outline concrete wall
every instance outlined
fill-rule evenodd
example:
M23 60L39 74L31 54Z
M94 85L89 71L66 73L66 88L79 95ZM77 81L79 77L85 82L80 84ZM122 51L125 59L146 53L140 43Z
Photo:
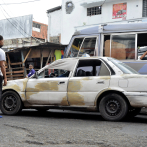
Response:
M61 26L62 14L62 10L61 9L56 11L55 11L48 14L47 13L48 17L48 41L50 41L50 37L60 36L61 34Z

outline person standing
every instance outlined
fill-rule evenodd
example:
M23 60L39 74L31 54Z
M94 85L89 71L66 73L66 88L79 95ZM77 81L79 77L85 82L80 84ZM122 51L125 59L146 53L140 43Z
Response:
M35 75L35 70L33 69L33 65L31 63L29 66L30 71L28 75L27 76L27 77L31 77L34 73Z
M2 90L2 86L5 86L7 85L7 79L6 75L5 64L6 58L5 53L1 48L4 44L3 36L0 35L0 100L1 102ZM4 84L2 85L3 81L4 79Z

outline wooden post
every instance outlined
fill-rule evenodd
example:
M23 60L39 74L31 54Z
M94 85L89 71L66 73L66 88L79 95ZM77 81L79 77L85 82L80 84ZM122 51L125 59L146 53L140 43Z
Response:
M12 81L13 77L12 74L11 63L10 58L8 52L7 54L8 62L9 72L11 72L10 76L11 74L10 78Z
M25 78L27 73L26 71L25 64L23 61L24 61L24 57L23 50L21 50L21 53L22 65L24 72L23 74Z
M41 48L40 50L40 70L42 68L43 64L43 53L42 55L43 50Z
M25 63L23 62L24 60L23 50L21 50L21 55L22 63L22 67L25 66Z
M23 62L24 64L29 55L32 49L30 47L30 49L25 58Z
M11 68L10 64L11 64L8 52L7 54L8 62L9 70Z
M46 66L47 65L51 56L52 52L52 49L49 53L48 58L46 62Z

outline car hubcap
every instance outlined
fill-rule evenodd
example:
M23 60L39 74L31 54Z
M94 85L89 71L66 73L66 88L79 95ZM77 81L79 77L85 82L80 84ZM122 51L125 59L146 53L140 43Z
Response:
M17 101L15 97L13 96L9 96L5 97L5 98L3 102L3 105L5 109L5 110L9 111L13 111L16 107Z
M111 116L116 116L118 113L119 115L119 113L121 109L121 107L119 101L112 99L114 100L110 100L106 102L106 112Z

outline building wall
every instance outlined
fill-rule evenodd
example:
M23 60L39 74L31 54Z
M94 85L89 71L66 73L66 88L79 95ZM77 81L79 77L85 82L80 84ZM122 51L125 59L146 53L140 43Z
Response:
M34 31L33 29L32 33L32 36L36 38L43 39L47 39L47 37L48 25L37 22L33 21L33 22L41 25L40 31L38 32L39 31Z
M61 30L61 25L62 15L62 11L61 9L56 11L55 11L48 14L48 41L56 43L58 43L60 42ZM54 40L59 40L59 42L58 41L56 42L52 41Z
M106 0L102 7L102 14L100 15L91 16L87 16L87 8L81 6L81 3L83 3L83 1L76 0L72 0L73 4L74 4L74 8L71 14L66 14L66 2L69 2L69 0L62 0L62 16L61 42L63 44L68 44L72 36L76 29L77 30L83 29L86 27L90 27L94 25L99 25L105 23L109 24L110 23L128 23L128 20L142 18L142 0ZM114 4L123 3L127 2L127 15L126 20L121 19L123 18L116 19L112 19L113 5ZM90 1L91 0L88 0L85 1ZM101 0L96 0L99 1Z

